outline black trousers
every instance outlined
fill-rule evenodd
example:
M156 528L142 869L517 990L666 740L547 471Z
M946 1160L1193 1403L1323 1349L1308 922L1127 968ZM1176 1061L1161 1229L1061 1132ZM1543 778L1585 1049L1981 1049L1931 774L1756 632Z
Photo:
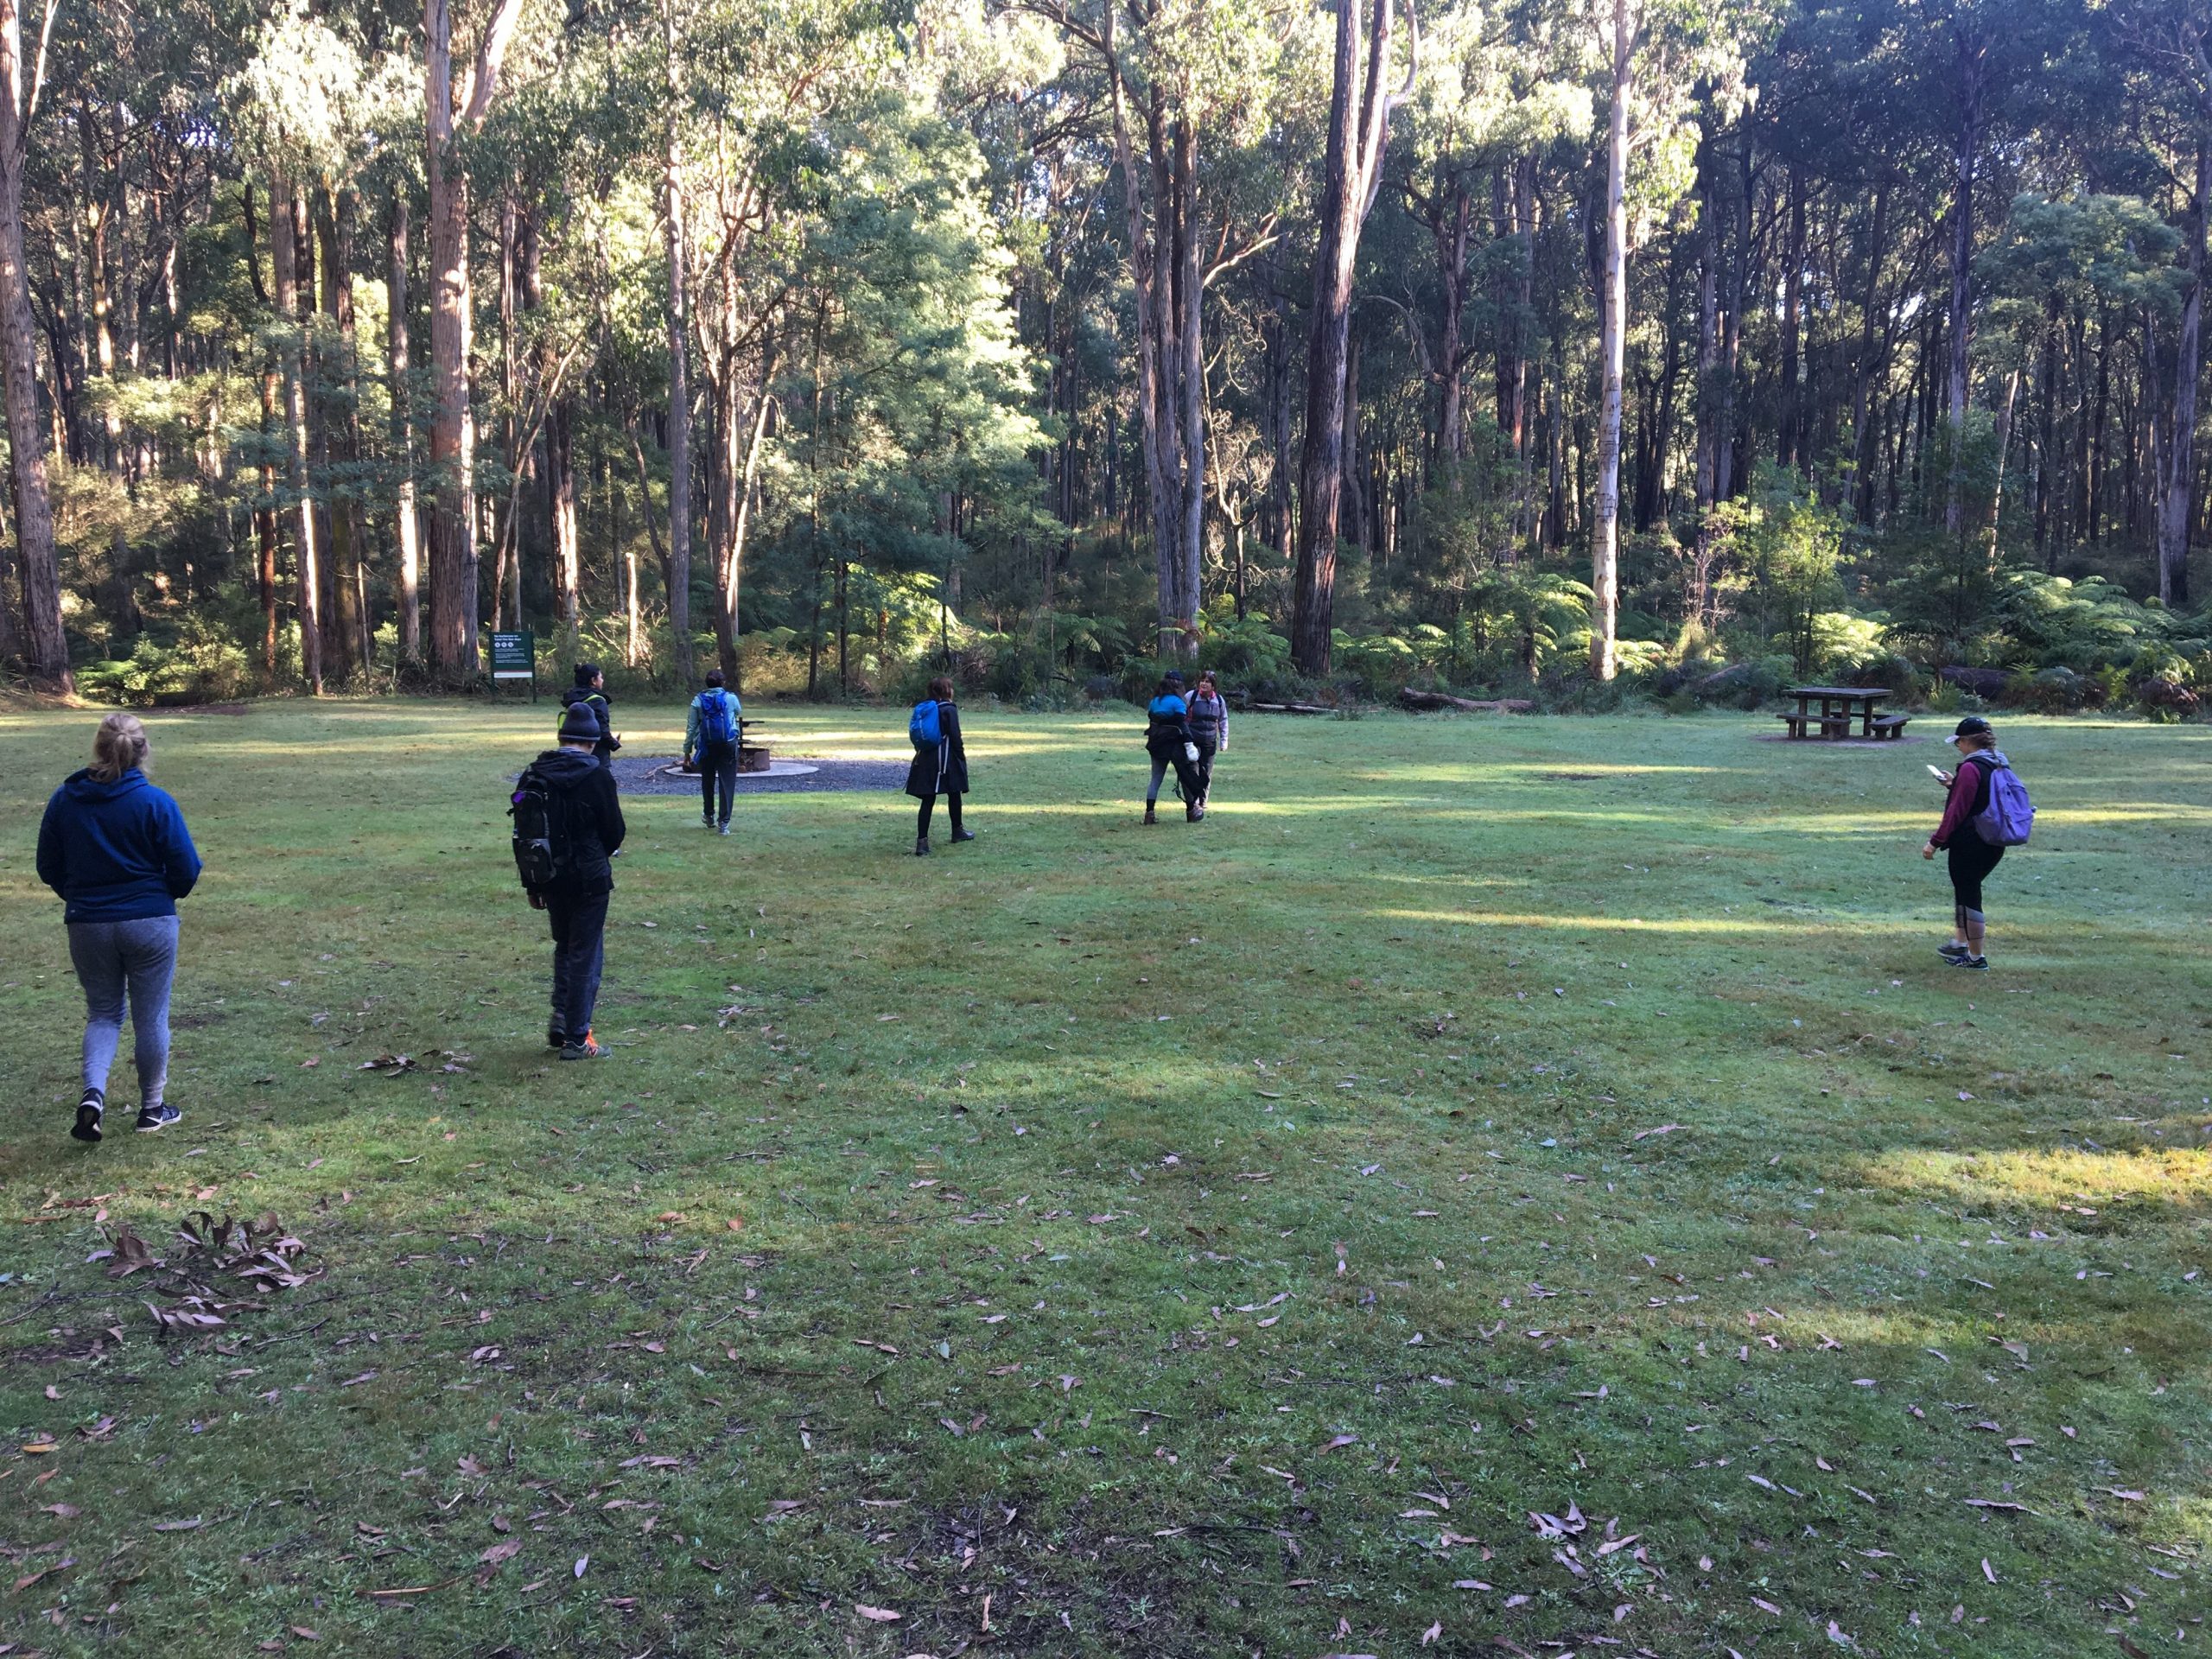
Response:
M951 834L957 836L962 831L962 798L958 792L946 791L945 796ZM919 800L917 821L917 838L925 838L929 832L936 796Z
M1204 791L1199 766L1188 760L1180 743L1177 743L1171 751L1151 751L1151 774L1146 800L1148 808L1155 805L1166 772L1172 766L1186 805L1195 806L1201 801Z
M727 824L730 820L739 763L738 747L735 743L702 743L696 757L701 781L702 816L709 823L715 822L717 789L719 792L719 823Z
M1202 735L1195 740L1199 751L1199 760L1195 767L1198 779L1199 790L1198 798L1203 804L1210 794L1211 775L1217 750L1217 741Z
M611 895L608 892L581 897L548 891L545 906L554 944L550 1025L564 1035L579 1041L591 1028L603 963L604 931Z
M1948 873L1954 887L1955 907L1963 921L1964 912L1980 913L1983 908L1982 883L2001 860L2005 849L1984 842L1969 824L1960 830L1947 848Z

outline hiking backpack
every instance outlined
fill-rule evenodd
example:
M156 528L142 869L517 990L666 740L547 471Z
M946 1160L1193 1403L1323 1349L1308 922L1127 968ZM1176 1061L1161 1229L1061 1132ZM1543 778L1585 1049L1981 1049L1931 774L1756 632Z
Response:
M934 699L925 699L915 705L910 716L909 729L910 740L917 749L938 746L944 739L938 704Z
M2030 840L2035 812L2024 783L2007 764L1988 763L1988 804L1971 820L1974 830L1985 843L2000 848L2025 845Z
M525 890L541 890L556 885L568 874L570 860L565 795L552 789L534 766L523 771L512 792L510 816L513 823L512 847L519 878Z
M728 745L738 740L736 721L731 709L731 701L727 691L715 690L701 693L696 702L700 713L700 735L702 744Z

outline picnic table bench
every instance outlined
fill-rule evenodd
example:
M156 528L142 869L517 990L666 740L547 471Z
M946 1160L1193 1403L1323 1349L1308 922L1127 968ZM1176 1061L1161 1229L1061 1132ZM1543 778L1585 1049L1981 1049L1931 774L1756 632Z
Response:
M1784 693L1796 700L1796 712L1779 714L1790 740L1842 741L1852 737L1853 723L1859 726L1859 736L1877 741L1893 740L1901 736L1910 717L1898 715L1877 715L1878 705L1890 695L1885 688L1803 686ZM1815 702L1820 705L1817 715L1811 710Z

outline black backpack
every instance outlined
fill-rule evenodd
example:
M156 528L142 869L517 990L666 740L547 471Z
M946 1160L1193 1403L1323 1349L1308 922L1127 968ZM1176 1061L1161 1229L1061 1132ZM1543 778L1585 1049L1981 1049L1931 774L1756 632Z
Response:
M510 814L512 823L512 847L519 878L525 889L535 891L556 886L569 874L571 863L566 792L552 789L533 765L521 774L512 794Z

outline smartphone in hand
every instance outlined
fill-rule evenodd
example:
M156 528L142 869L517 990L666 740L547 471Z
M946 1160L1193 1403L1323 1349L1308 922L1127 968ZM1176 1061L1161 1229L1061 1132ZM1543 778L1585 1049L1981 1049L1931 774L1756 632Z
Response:
M1931 764L1925 768L1930 774L1947 787L1953 782L1953 775Z

